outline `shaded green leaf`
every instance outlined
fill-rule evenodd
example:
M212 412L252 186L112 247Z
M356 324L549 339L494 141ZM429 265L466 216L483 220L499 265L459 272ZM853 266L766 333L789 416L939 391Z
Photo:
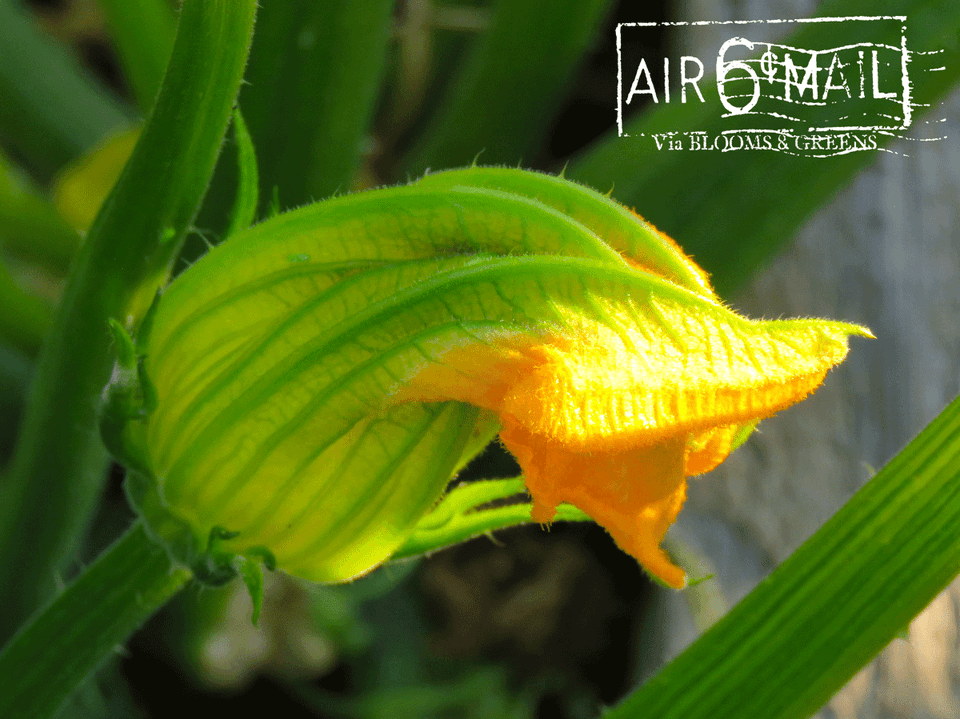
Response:
M166 0L98 0L104 12L120 65L141 111L146 114L150 111L162 81L174 42L176 23L170 3Z
M351 189L376 101L383 72L394 0L375 0L359 3L352 0L330 0L320 3L270 2L262 7L240 102L260 157L260 197L269 198L277 187L281 209L294 207Z
M80 235L58 215L54 207L17 169L4 155L0 152L0 248L25 261L38 263L46 269L60 275L65 274L70 262L80 243Z
M536 0L499 0L493 6L488 27L477 41L449 95L429 122L420 139L402 163L400 172L416 176L428 168L441 169L469 164L479 153L484 163L529 164L534 161L564 93L571 85L580 60L591 44L610 4L608 0L559 0L548 7Z
M0 257L0 342L4 342L31 357L38 353L50 324L52 309L50 302L31 292L17 282Z
M87 150L106 135L127 125L130 120L124 108L83 71L67 50L43 35L15 0L1 0L0 5L0 104L0 139L41 181L49 180L59 168Z

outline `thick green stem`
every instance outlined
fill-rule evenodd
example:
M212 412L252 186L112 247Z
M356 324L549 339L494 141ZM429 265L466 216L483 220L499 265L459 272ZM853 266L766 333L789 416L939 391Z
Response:
M90 673L120 644L188 582L192 575L186 568L173 565L166 550L149 538L139 521L126 534L107 550L70 586L31 620L0 653L0 716L36 719L50 717Z
M0 639L6 638L51 593L54 578L74 555L102 488L107 457L97 432L97 406L112 363L108 317L135 322L169 274L170 266L204 196L236 97L251 40L256 0L184 0L173 54L152 114L126 167L91 228L74 265L58 311L41 355L11 473L4 483L0 509Z

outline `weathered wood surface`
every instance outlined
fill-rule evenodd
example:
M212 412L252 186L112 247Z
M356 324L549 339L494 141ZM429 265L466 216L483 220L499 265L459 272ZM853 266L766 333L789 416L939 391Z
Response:
M732 603L809 536L960 391L960 93L956 93L924 119L948 118L944 124L917 126L918 137L948 136L937 142L901 141L876 157L875 162L803 227L793 244L732 301L735 306L751 317L818 316L863 323L876 333L878 340L854 340L849 360L831 374L816 396L764 423L754 437L715 472L692 482L689 502L678 526L678 536L700 550L717 569L718 589ZM960 716L960 644L958 638L960 583L955 582L910 625L908 641L897 640L842 690L820 714L825 719L943 719ZM688 20L795 18L811 15L815 4L801 1L706 0L685 4L681 16ZM686 610L675 597L666 608L672 618L667 653L676 653L695 634ZM678 39L693 54L708 43L709 28Z

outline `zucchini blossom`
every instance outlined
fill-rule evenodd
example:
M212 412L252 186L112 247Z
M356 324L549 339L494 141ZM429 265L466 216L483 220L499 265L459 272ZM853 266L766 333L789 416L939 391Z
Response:
M454 475L496 434L517 460L532 498L531 519L546 525L564 501L586 512L652 575L673 588L685 586L685 575L659 546L685 500L686 478L713 469L764 419L809 395L847 354L848 335L870 335L863 327L825 320L749 321L726 308L712 292L706 274L669 239L617 202L565 179L516 170L476 167L429 175L414 184L339 197L271 218L226 239L168 285L120 359L106 395L104 438L130 469L129 493L152 530L194 566L216 546L238 555L271 555L280 569L313 581L341 581L360 575L388 559L409 538Z

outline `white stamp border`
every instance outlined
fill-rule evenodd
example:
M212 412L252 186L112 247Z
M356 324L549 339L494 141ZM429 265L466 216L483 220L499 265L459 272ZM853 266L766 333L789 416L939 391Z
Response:
M619 137L632 137L623 131L623 68L621 27L685 27L719 25L761 25L838 22L899 21L901 26L901 78L903 94L902 106L904 121L899 127L838 127L809 128L809 131L825 132L849 130L864 130L888 133L906 131L912 124L912 90L908 70L909 53L906 43L906 16L892 15L888 16L834 16L792 19L700 21L630 22L618 23L615 28L617 60L617 129ZM749 132L752 130L744 129L736 132Z

